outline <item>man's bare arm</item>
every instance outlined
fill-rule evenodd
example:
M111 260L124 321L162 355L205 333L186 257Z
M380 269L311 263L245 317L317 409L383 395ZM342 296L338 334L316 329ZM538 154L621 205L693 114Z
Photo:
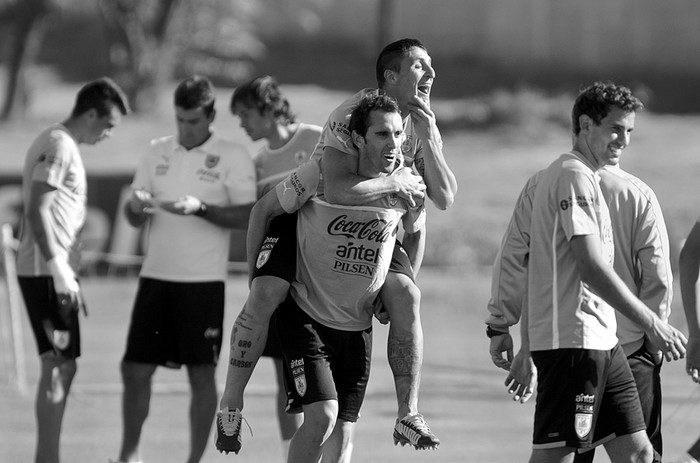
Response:
M676 360L684 357L687 340L682 333L670 325L664 322L640 300L635 296L613 269L605 264L602 257L600 239L597 235L580 235L572 237L570 243L583 282L589 285L593 291L601 297L614 308L644 329L649 339L658 349L662 351L668 360Z
M422 165L417 166L418 171L424 179L427 189L428 198L433 202L438 209L445 210L453 204L458 187L455 175L448 166L442 151L442 141L436 123L436 118L428 102L415 95L414 101L408 104L416 133L421 141L423 153L422 160Z
M58 246L54 239L53 234L48 232L50 228L50 206L56 193L56 189L44 182L35 181L31 183L29 199L25 213L33 234L34 239L42 255L47 262L56 256L56 252Z
M199 199L193 196L187 195L175 201L169 201L160 203L160 207L169 212L180 215L196 215L200 213L199 217L205 220L221 227L243 230L247 229L249 216L254 203L253 202L242 204L223 206L205 204Z
M323 156L322 169L324 180L324 196L330 203L344 205L361 205L378 199L390 193L396 193L411 203L416 198L423 198L426 187L419 176L412 174L409 169L401 168L405 170L388 176L373 178L368 178L357 175L358 163L358 157L345 154L331 147L325 146Z

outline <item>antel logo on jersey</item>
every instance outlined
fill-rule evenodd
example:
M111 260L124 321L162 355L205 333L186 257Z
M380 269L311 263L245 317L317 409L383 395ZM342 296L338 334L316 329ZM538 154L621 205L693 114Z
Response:
M384 243L390 237L393 228L391 223L381 219L373 219L366 222L356 222L348 219L348 215L341 215L332 220L327 227L327 231L329 235L336 235L363 240L374 241L380 243Z

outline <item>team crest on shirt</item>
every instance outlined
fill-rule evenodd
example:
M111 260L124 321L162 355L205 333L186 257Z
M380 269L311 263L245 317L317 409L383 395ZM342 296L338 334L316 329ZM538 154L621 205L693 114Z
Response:
M210 169L214 167L219 163L220 157L215 155L208 154L205 159L205 166Z
M584 438L588 435L591 430L592 424L592 414L586 413L575 413L575 429L576 433L579 438Z
M290 362L290 367L294 381L296 392L302 397L304 396L307 390L307 385L305 376L304 365L304 358L300 359L295 359Z
M259 252L256 263L256 268L259 269L266 264L269 259L271 251L272 250L266 249L268 250L263 250Z
M396 193L391 193L389 196L389 205L393 207L397 205L399 198L398 194Z

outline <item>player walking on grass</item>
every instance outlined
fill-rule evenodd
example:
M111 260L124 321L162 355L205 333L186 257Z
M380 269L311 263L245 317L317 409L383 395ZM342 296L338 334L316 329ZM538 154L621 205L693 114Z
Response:
M123 403L123 431L119 460L123 462L140 462L139 445L143 426L148 414L151 394L151 380L158 366L177 368L186 365L192 395L189 412L190 422L190 453L186 461L193 463L200 461L206 446L217 404L215 370L221 346L225 287L231 228L246 229L249 213L256 196L254 166L250 157L243 147L217 136L212 127L215 116L215 90L210 81L199 75L181 81L175 90L174 101L178 135L153 140L149 152L140 161L132 183L133 193L125 208L126 217L133 226L149 225L147 251L141 271L121 369L124 386Z
M601 190L610 210L615 249L614 268L629 288L663 320L669 321L672 292L672 276L667 232L661 209L653 190L640 180L616 166L607 166L599 170ZM541 172L528 180L520 195L494 265L493 293L488 306L490 314L487 321L491 355L495 365L509 371L513 357L513 341L507 329L518 322L526 295L529 232L534 192ZM629 363L637 387L648 436L654 448L654 462L660 462L662 453L661 416L662 400L660 378L662 358L650 349L642 329L621 314L617 313L617 336ZM575 462L592 461L595 452L592 450L575 456ZM515 400L527 399L532 391L514 391Z
M275 79L269 76L263 76L252 80L236 88L231 99L231 112L241 120L241 126L252 140L265 139L266 143L254 158L258 182L258 197L262 196L298 167L310 158L321 132L321 126L296 122L288 101L281 92ZM249 298L237 320L240 329L244 329L247 316L247 307L261 305L260 301L254 299L269 291L287 292L296 270L296 242L286 248L290 250L289 255L274 255L283 259L260 267L253 267L250 274L251 288ZM301 423L302 414L285 412L287 400L284 384L283 354L276 329L270 325L267 335L267 341L262 356L271 357L274 361L278 388L277 415L286 458L289 442ZM243 408L243 388L247 383L253 369L252 368L228 368L227 382L221 398L221 409L226 413L231 410ZM290 221L293 228L297 214L282 214L271 221L269 234L274 234L278 228L289 229L285 222ZM278 237L295 240L295 235ZM240 375L234 381L233 374ZM235 353L230 358L236 360Z
M406 136L401 147L404 165L391 176L367 178L358 174L358 154L348 129L350 114L364 96L373 90L367 89L357 93L334 110L326 123L313 157L322 157L327 201L343 205L364 204L395 193L410 202L423 197L426 192L438 209L445 209L452 204L457 188L456 180L442 153L442 142L429 99L435 74L430 57L423 43L414 39L402 39L387 45L379 55L376 68L377 83L381 91L397 100L401 109ZM419 315L420 292L414 281L405 252L397 241L390 270L381 293L381 299L391 319L388 346L388 360L394 376L398 405L398 415L393 435L395 443L408 444L418 449L437 448L439 441L418 411L418 393L423 353L422 329ZM246 382L254 365L262 350L269 318L276 307L286 299L289 282L280 280L278 288L263 292L254 306L248 299L245 321L237 320L234 329L239 328L232 339L231 359L247 358L248 362L231 365L240 371L232 376L234 381ZM219 435L240 435L241 410L226 410L219 422ZM272 261L276 253L283 254L285 245L280 236L294 236L295 231L290 229L268 237L263 243L264 256ZM421 233L417 249L422 258L425 236ZM240 450L240 439L234 447L217 447L224 451ZM414 165L424 182L411 173ZM234 388L242 392L245 384ZM351 447L352 438L344 440ZM221 426L228 423L225 433ZM264 257L259 266L266 265ZM243 403L240 396L235 402Z
M287 362L290 398L304 410L304 422L291 440L288 463L350 462L350 448L344 440L352 437L369 378L371 355L371 329L374 307L378 301L378 295L387 273L400 219L407 236L423 233L425 214L421 201L413 208L395 194L360 206L338 206L324 201L325 181L321 185L319 160L315 160L301 167L253 208L249 233L249 252L260 248L266 232L265 227L270 217L299 210L297 229L299 257L290 295L279 309L276 322ZM353 141L359 151L359 172L368 178L392 175L400 161L400 148L404 134L398 104L388 96L375 94L364 98L353 112L349 126ZM416 246L406 246L411 264L418 270L421 256ZM421 239L408 239L407 243L419 243Z
M527 280L527 302L523 304L523 348L513 361L507 383L510 391L526 401L534 383L530 375L538 374L538 394L535 415L532 461L573 461L578 449L590 449L603 442L612 461L652 461L654 453L644 430L644 420L630 366L636 364L652 379L644 384L652 385L658 364L653 355L660 350L669 360L684 357L686 340L682 334L664 322L641 301L610 268L613 258L610 218L604 195L597 183L603 166L616 165L634 127L634 114L642 105L626 88L611 84L597 83L581 92L573 110L574 148L528 182L509 227L502 250L511 250L497 259L503 267L496 269L494 295L490 304L489 334L492 338L491 354L497 366L507 365L500 352L513 348L503 328L517 321L520 302L498 305L514 289L503 285L509 281L515 286L521 285L523 274ZM630 319L627 327L635 330L628 339L636 339L627 346L637 359L626 362L616 337L614 313L606 300ZM607 180L609 185L619 182L618 188L630 188L629 179L614 168L608 168L611 175L620 177ZM657 294L647 302L666 299L667 290L653 289L651 284L642 290ZM649 265L647 278L669 271L662 261L661 272ZM634 246L623 240L621 253ZM639 326L644 330L648 339L638 337ZM625 196L612 191L609 197L621 199ZM617 205L621 211L632 212L633 208ZM667 274L658 280L668 287ZM531 201L532 212L521 206ZM530 349L537 371L533 371ZM654 248L663 252L664 245Z
M52 125L39 134L27 152L22 178L23 216L17 260L19 282L39 352L41 368L35 404L37 424L35 463L57 463L59 459L59 445L62 421L71 385L77 370L76 360L81 354L80 333L78 315L79 308L84 307L77 276L79 262L78 235L86 217L87 191L86 175L79 148L80 144L96 144L110 136L112 131L129 110L127 99L120 88L107 77L86 84L79 90L71 115L61 123Z

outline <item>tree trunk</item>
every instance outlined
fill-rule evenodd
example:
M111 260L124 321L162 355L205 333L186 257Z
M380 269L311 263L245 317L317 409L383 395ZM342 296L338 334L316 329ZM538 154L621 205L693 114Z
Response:
M23 78L26 64L33 62L36 56L37 46L43 32L42 21L51 10L50 0L21 0L16 5L10 17L11 26L10 41L8 65L8 76L6 86L5 98L0 115L0 120L5 121L17 116L19 112L25 112L29 95L29 90L26 85L26 79Z

